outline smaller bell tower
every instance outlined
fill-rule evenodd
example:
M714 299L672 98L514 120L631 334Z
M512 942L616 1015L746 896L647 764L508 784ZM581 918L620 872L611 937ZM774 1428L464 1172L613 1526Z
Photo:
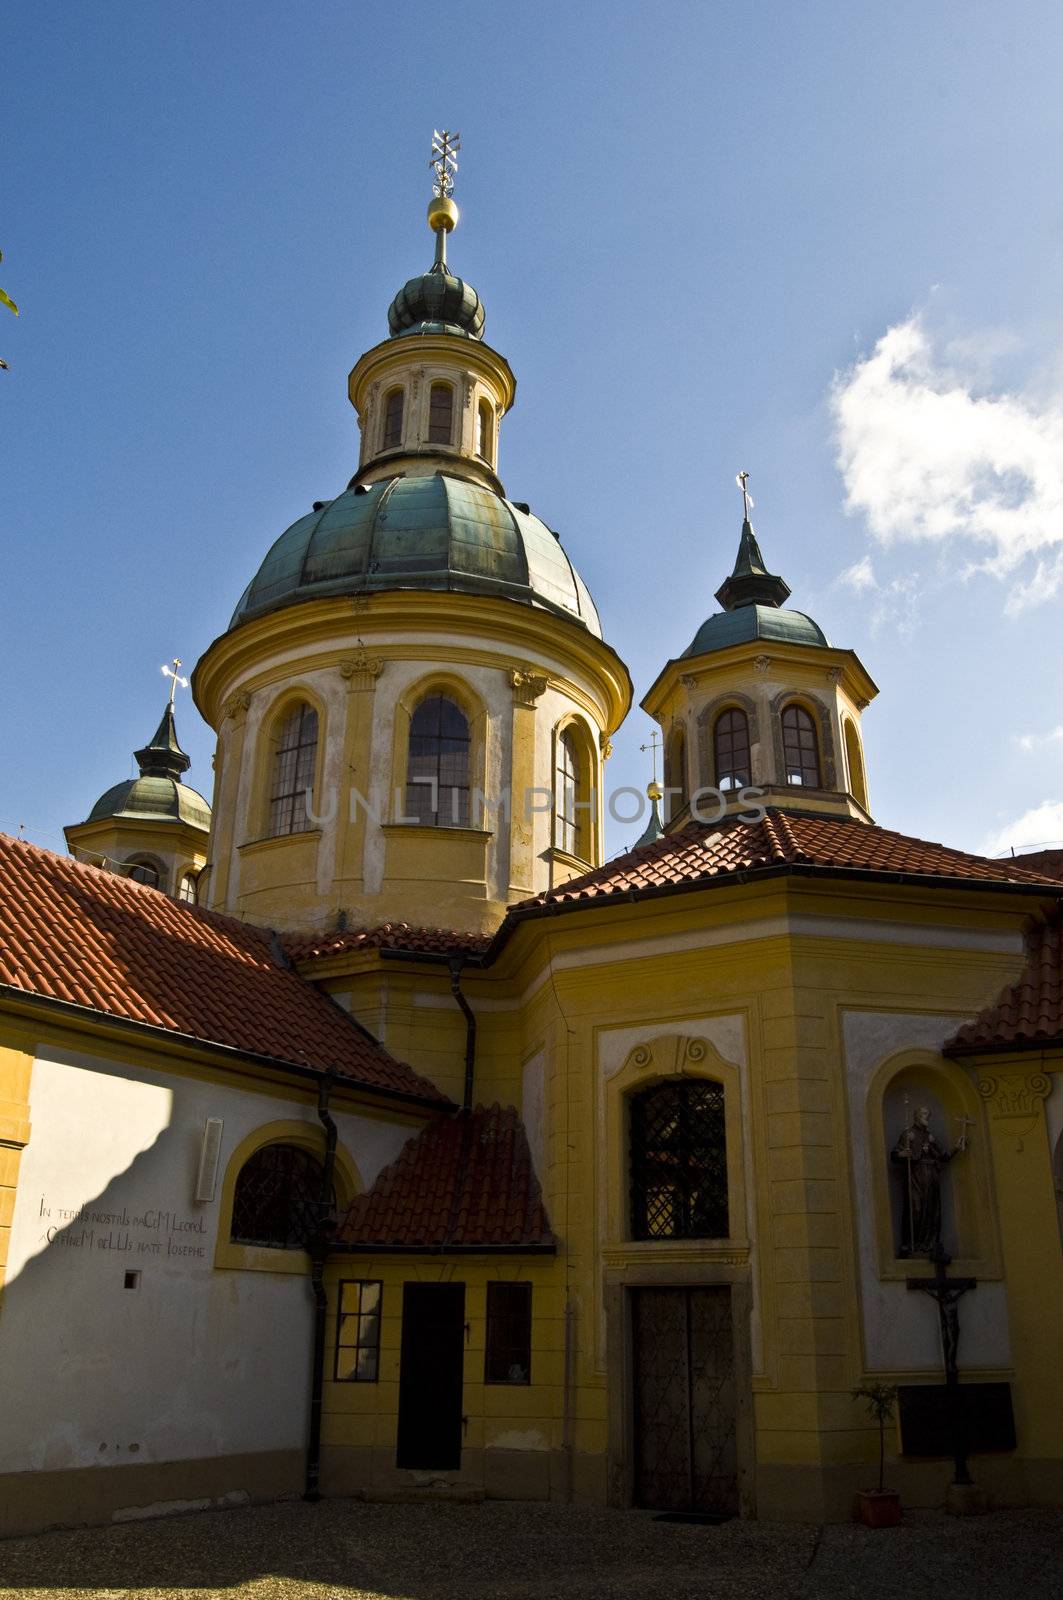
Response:
M693 817L704 821L750 809L750 790L763 805L852 817L871 823L862 733L862 713L879 691L854 651L832 646L820 626L807 614L785 607L792 591L782 577L769 571L751 523L747 472L736 478L743 495L743 518L735 564L715 595L721 609L707 617L682 655L667 662L641 704L660 727L664 746L664 819L668 832Z

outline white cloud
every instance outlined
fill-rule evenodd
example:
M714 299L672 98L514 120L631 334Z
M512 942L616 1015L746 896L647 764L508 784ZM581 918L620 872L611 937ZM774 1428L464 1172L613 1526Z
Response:
M862 558L839 574L835 581L837 585L849 588L857 593L876 588L877 583L870 557L865 554Z
M1051 598L1063 588L1063 399L1019 393L984 393L986 348L976 354L959 341L939 352L917 314L888 330L869 354L834 379L831 397L840 470L845 484L847 510L864 516L872 535L884 545L905 540L938 543L966 540L967 571L972 565L1009 581L1008 610Z
M978 852L986 856L999 856L1014 850L1018 852L1063 843L1063 802L1045 800L994 833L987 836Z
M1028 753L1048 743L1063 741L1063 723L1044 733L1036 734L1032 733L1016 735L1015 742L1022 752Z

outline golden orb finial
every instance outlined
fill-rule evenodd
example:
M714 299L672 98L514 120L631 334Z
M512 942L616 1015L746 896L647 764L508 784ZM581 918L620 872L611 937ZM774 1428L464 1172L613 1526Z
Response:
M430 228L435 232L449 233L456 226L460 216L459 208L449 195L432 197L427 209L427 217Z

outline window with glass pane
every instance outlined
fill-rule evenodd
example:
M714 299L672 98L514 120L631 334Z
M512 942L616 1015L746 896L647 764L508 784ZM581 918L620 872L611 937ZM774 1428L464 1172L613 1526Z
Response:
M134 860L128 863L128 876L135 881L150 887L158 888L160 880L159 869L152 863L147 861Z
M309 826L307 804L313 785L318 735L318 721L316 711L304 704L297 707L284 719L279 731L274 757L268 834L272 837L305 831Z
M574 735L568 730L564 730L557 739L555 783L555 817L554 846L574 855L580 855L582 839L578 750Z
M405 814L423 824L438 826L469 826L469 782L470 736L468 722L460 708L443 694L426 697L416 708L410 726Z
M453 389L449 384L441 383L431 384L429 404L429 442L452 443L453 415Z
M743 711L733 708L721 713L716 721L714 731L714 756L717 787L723 790L745 787L750 783L750 752L748 719Z
M726 1143L723 1086L712 1081L687 1079L681 1082L665 1082L631 1098L630 1106L630 1180L632 1236L636 1239L727 1238L729 1231Z
M528 1283L489 1282L487 1286L487 1313L485 1382L493 1384L530 1384L532 1284Z
M782 714L782 725L785 773L787 784L820 787L820 774L818 744L812 718L802 706L792 705L785 708Z
M388 393L385 402L383 449L398 447L402 441L404 402L403 389L394 389Z
M187 873L181 876L179 887L179 898L182 902L195 904L197 900L197 876L193 873Z
M379 1373L380 1327L382 1282L370 1280L341 1280L339 1288L334 1374L336 1381L377 1382Z
M230 1236L233 1243L283 1249L299 1249L304 1247L317 1230L322 1199L323 1167L314 1155L298 1146L275 1144L265 1146L253 1154L239 1171L234 1192ZM329 1203L334 1208L336 1199L333 1193Z
M488 401L480 400L478 407L477 436L477 452L480 457L489 463L492 459L492 440L494 416L492 407Z

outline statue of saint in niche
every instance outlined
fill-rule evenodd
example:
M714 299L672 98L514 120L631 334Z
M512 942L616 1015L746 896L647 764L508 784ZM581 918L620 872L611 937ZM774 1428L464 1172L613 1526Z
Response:
M941 1236L942 1216L942 1175L953 1156L967 1149L966 1118L962 1123L960 1137L952 1151L941 1145L930 1129L931 1109L924 1104L916 1110L911 1124L905 1128L891 1153L891 1161L900 1171L902 1194L902 1218L899 1257L927 1256L932 1260L945 1257Z

